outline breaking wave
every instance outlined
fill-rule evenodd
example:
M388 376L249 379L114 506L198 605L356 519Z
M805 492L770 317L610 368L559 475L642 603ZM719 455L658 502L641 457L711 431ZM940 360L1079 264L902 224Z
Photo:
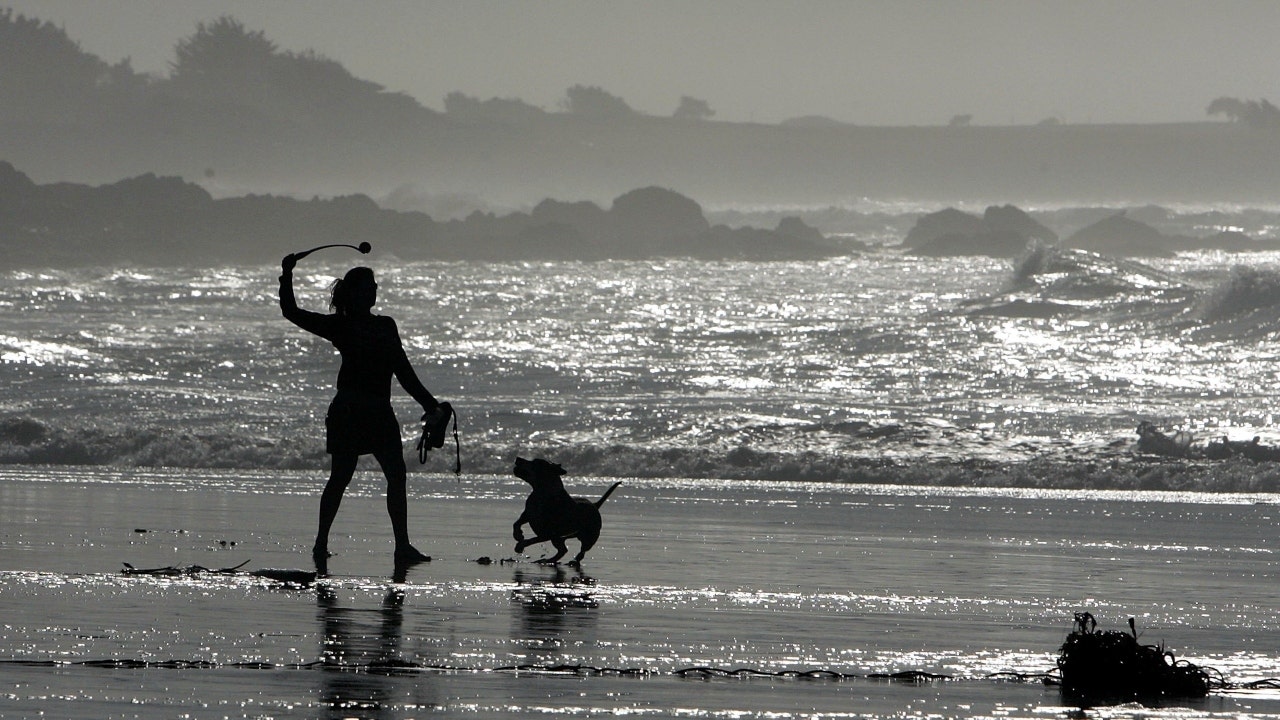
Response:
M761 424L742 428L740 433L758 438L755 444L725 442L711 446L674 446L650 442L596 444L565 441L511 444L463 438L463 463L466 474L508 475L516 455L553 458L575 476L790 481L931 486L1249 492L1280 492L1280 463L1260 463L1241 460L1207 463L1139 454L1137 435L1084 438L1074 440L1028 437L997 437L984 430L963 429L937 420L915 423ZM197 434L166 428L136 430L54 427L26 416L0 419L0 464L268 470L312 470L320 474L328 471L328 457L319 438L273 440L233 431ZM420 466L411 442L404 451L410 472L440 474L452 471L452 452L438 453ZM822 443L806 443L805 436L823 435ZM364 470L377 470L371 458L363 458ZM840 437L840 448L834 448L831 438Z
M1257 315L1260 322L1268 322L1273 325L1280 316L1280 272L1275 269L1241 265L1232 267L1227 277L1205 293L1198 308L1198 314L1206 320L1212 321L1238 317L1244 315Z

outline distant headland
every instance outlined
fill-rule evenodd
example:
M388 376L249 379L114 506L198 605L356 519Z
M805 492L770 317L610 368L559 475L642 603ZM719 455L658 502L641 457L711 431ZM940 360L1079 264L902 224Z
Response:
M295 197L391 194L476 197L490 207L525 208L548 196L578 198L602 205L637 188L673 187L711 207L806 207L904 199L941 206L999 201L1023 205L1274 204L1276 167L1280 165L1280 110L1265 100L1217 98L1207 88L1205 121L1154 125L1075 124L1054 118L1026 125L981 125L962 107L951 121L928 126L886 127L837 122L796 108L794 119L776 124L721 122L707 101L685 96L671 116L645 115L599 86L571 85L560 108L547 110L513 98L480 99L457 91L444 98L443 112L352 73L343 65L313 50L289 51L230 16L199 24L192 35L176 40L172 67L164 77L135 72L127 59L113 65L86 51L58 25L0 9L0 154L39 182L109 183L146 173L195 179L215 197L271 194ZM400 207L437 214L432 207Z

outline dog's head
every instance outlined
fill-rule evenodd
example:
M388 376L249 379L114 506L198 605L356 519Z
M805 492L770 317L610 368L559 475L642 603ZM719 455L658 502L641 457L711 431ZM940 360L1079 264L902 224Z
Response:
M539 458L532 461L517 456L513 470L513 474L530 484L534 489L564 487L560 479L566 472L561 465Z

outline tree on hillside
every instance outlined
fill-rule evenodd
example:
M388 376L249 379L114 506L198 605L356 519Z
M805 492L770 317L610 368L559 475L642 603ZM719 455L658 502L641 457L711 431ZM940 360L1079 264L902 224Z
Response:
M715 111L711 109L709 105L706 101L688 96L681 96L679 105L672 116L677 119L698 120L704 120L709 119L715 115Z
M248 31L244 25L231 16L223 16L210 23L199 22L195 34L178 42L175 47L175 59L170 65L170 80L175 87L206 97L228 98L270 93L272 83L269 76L277 53L277 46L265 37L264 31Z
M1246 101L1228 97L1219 97L1211 102L1207 109L1207 115L1225 115L1230 121L1240 123L1252 128L1260 129L1267 128L1280 128L1280 109L1265 99L1257 101L1250 100Z
M598 118L615 118L632 117L638 115L622 98L615 96L596 86L575 85L567 90L566 97L562 105L568 113Z
M382 85L355 77L341 64L311 50L299 52L282 51L260 31L251 31L233 17L224 16L210 23L198 23L196 33L177 42L167 89L191 103L220 106L239 115L248 107L260 118L286 129L306 127L345 134L353 132L381 133L387 129L412 127L431 113L404 93L387 93Z
M52 121L60 123L81 119L83 115L100 115L103 110L118 104L111 101L118 94L126 99L146 85L148 79L133 72L128 58L113 66L85 51L67 36L65 30L49 22L14 14L11 9L0 9L0 81L0 118L29 121Z

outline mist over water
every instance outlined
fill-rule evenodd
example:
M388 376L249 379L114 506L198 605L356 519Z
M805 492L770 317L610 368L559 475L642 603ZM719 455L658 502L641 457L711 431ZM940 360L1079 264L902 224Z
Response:
M1207 436L1271 437L1276 371L1271 343L1280 327L1273 256L1202 253L1143 264L1066 251L1013 263L982 258L936 260L877 253L819 262L415 263L403 266L376 253L367 260L380 278L379 311L396 317L411 358L433 392L457 406L469 470L505 473L515 452L560 454L583 473L729 478L750 472L821 479L823 464L843 458L1024 459L1098 450L1116 441L1130 442L1141 419ZM216 268L10 272L0 293L9 321L0 338L0 357L12 379L1 392L0 452L6 461L207 467L324 467L322 421L338 359L331 346L298 332L278 315L274 268ZM304 307L324 310L331 281L347 267L333 258L298 268L299 298ZM407 450L417 431L411 400L396 391Z

